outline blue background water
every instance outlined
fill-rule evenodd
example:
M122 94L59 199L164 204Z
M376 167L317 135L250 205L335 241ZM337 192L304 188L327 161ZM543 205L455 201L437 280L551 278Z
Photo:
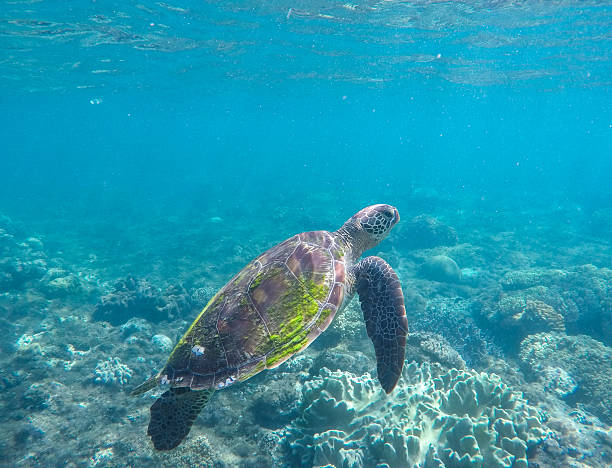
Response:
M577 6L567 2L486 3L372 2L357 5L308 2L137 4L99 2L88 5L5 2L0 30L3 48L0 125L3 143L0 194L8 213L30 212L33 217L62 215L78 222L79 216L127 212L143 219L163 205L166 212L227 211L259 199L272 200L280 193L303 200L319 193L341 195L354 207L370 201L401 202L402 195L417 187L430 187L455 197L480 198L491 203L524 205L535 202L588 204L609 202L611 193L612 111L609 27L612 7L606 2L585 2Z

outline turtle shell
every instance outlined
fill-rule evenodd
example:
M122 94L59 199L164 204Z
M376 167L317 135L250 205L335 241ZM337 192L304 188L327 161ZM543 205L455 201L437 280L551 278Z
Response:
M245 380L265 369L273 368L304 349L327 328L345 300L346 273L343 249L334 240L333 236L327 230L299 234L273 247L248 264L214 296L175 347L161 375L161 381L176 387L186 386L193 389L222 388L235 382Z

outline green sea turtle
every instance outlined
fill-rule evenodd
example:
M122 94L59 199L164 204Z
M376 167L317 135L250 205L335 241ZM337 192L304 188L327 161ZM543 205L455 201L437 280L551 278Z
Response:
M335 232L315 231L298 234L273 247L250 262L213 297L176 345L163 369L157 374L133 390L131 395L139 395L159 385L170 387L151 407L148 434L157 450L172 450L187 436L196 417L215 391L251 377L263 370L274 368L304 349L327 328L337 312L344 308L357 292L359 296L368 335L373 342L377 361L378 380L385 392L390 393L396 385L403 367L406 338L408 328L401 285L395 272L381 257L371 256L359 260L364 251L377 245L400 219L397 209L384 203L363 208Z

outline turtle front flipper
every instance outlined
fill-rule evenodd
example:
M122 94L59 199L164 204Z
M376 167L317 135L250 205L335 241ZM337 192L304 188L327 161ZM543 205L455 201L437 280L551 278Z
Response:
M398 276L390 266L381 257L371 256L363 259L354 267L355 283L355 289L358 294L366 325L367 333L374 345L377 361L377 369L379 382L387 394L394 389L401 374L404 362L406 338L408 327L402 290Z
M187 387L172 388L164 393L160 397L150 408L150 421L147 433L151 438L155 449L164 451L174 449L187 436L197 416L215 391L214 389L194 391Z

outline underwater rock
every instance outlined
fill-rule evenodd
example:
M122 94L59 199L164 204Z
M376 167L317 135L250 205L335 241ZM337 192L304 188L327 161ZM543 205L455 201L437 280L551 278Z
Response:
M466 363L458 352L452 348L446 339L441 335L433 333L423 332L414 332L407 335L406 350L406 360L410 361L414 360L418 363L431 362L436 362L447 368L453 368L462 369L466 367ZM344 367L346 368L353 369L352 367Z
M130 336L135 334L146 335L151 335L152 331L151 325L145 319L139 318L132 318L120 326L121 335L126 338Z
M18 358L23 358L24 360L28 360L32 363L42 361L42 356L44 355L43 348L38 341L42 333L32 335L28 334L24 334L19 337L15 343L15 349L16 351L15 356Z
M538 412L521 397L502 383L499 377L473 371L453 369L445 372L439 365L413 363L405 366L402 379L392 395L386 396L375 380L368 375L358 376L345 372L322 369L319 377L305 383L302 392L302 416L286 429L285 446L293 464L304 466L343 466L480 467L527 467L527 451L545 439Z
M609 430L599 430L595 431L595 434L598 440L603 444L609 448L612 449L612 428L607 429Z
M0 392L4 392L9 390L21 384L26 378L26 376L24 372L20 370L8 371L0 368Z
M79 278L73 274L59 268L50 268L41 280L41 289L45 294L47 296L53 298L61 298L78 292L81 287L81 284Z
M173 347L173 343L171 339L165 335L159 334L152 336L151 341L158 350L162 352L168 352L172 351Z
M132 376L132 370L126 365L122 363L120 358L114 357L103 361L99 361L93 373L95 382L110 385L123 385L129 382Z
M184 289L173 285L167 289L163 293L151 286L147 281L129 277L116 283L113 292L102 297L96 305L93 316L94 320L107 321L114 325L120 325L135 317L141 317L153 322L178 318L183 313L190 313L193 307L189 296Z
M454 260L444 255L437 255L427 259L420 267L420 274L427 279L440 282L459 283L461 280L461 270Z
M549 392L551 392L561 398L566 397L574 393L578 386L574 379L563 369L558 367L545 366L541 369L540 373L544 383L544 389Z
M550 379L550 372L546 368L557 367L565 371L578 386L574 391L568 393L573 401L582 403L590 411L608 424L612 424L612 349L586 335L571 336L555 333L542 333L529 336L521 342L520 359L534 375L546 379ZM561 385L566 388L571 388L571 382L566 382Z
M438 246L451 246L457 244L458 240L456 231L451 227L444 224L437 219L433 217L424 214L415 217L403 224L401 231L402 244L412 249L421 249L430 248Z

